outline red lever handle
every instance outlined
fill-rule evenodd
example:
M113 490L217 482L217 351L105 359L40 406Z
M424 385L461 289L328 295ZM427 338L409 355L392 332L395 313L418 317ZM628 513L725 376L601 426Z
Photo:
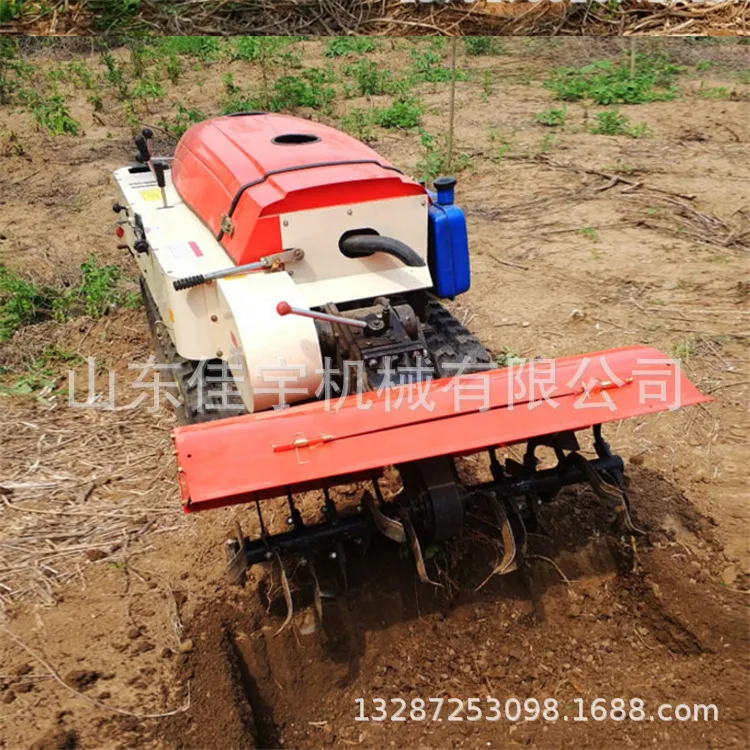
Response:
M276 311L281 317L292 314L328 322L341 324L363 329L367 327L367 323L361 320L315 311L309 309L293 307L287 301L282 301L277 304Z

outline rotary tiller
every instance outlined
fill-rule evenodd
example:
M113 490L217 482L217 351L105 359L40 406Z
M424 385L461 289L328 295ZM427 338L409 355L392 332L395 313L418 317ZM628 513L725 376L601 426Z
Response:
M258 516L260 533L253 540L240 533L231 543L230 576L242 580L247 566L294 553L311 560L321 548L343 565L346 541L366 539L376 531L411 548L421 578L428 580L422 551L426 545L460 535L468 509L482 502L503 545L499 573L515 569L537 511L566 485L585 481L629 523L622 462L602 436L602 423L708 401L662 353L647 347L628 347L550 361L529 361L498 369L485 349L439 300L455 298L470 287L468 240L464 215L454 203L455 178L438 178L434 192L409 177L364 144L332 128L288 116L249 112L196 123L182 136L173 158L154 156L148 128L137 139L137 162L114 173L120 190L118 233L140 268L142 290L160 361L168 365L180 394L179 425L174 431L181 495L187 512L251 502ZM492 481L468 487L459 482L454 457L488 451ZM271 535L262 512L268 497L288 497L288 529ZM312 490L323 491L319 520L305 523L293 495ZM355 482L365 483L355 506L340 507L332 497L332 488ZM396 467L402 490L386 498L379 481L386 467ZM584 459L575 432L592 429L596 459ZM497 448L526 443L523 459L499 461ZM556 466L541 469L536 451L543 445L554 451Z

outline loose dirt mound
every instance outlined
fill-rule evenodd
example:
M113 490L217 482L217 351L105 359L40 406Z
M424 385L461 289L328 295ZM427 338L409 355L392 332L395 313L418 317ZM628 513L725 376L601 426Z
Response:
M548 508L532 543L524 572L493 581L479 593L474 588L491 567L491 559L472 550L457 551L451 573L458 585L450 597L417 583L413 568L385 544L353 563L354 587L324 604L322 626L316 627L312 606L301 601L291 625L279 634L283 616L268 614L283 605L278 594L263 604L254 591L207 605L190 627L197 647L187 658L182 680L190 682L194 709L159 727L157 738L167 746L236 747L319 747L323 745L381 747L396 737L397 746L453 746L485 744L515 747L530 743L547 747L606 747L631 743L641 746L663 740L685 748L742 741L747 731L743 692L726 695L726 680L744 684L749 636L743 594L726 591L712 582L721 558L708 520L696 514L679 492L662 478L647 472L634 472L633 498L650 533L635 546L611 535L598 500L588 491L565 495ZM659 703L710 703L719 692L724 696L718 723L690 724L590 722L587 730L571 733L565 721L507 723L357 722L359 697L374 711L373 698L486 698L555 698L572 718L575 697L641 697L652 714Z

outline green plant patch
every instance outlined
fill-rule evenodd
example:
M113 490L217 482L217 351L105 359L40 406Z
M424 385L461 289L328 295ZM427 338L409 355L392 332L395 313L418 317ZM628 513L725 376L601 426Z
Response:
M372 111L359 108L355 108L345 115L341 117L339 124L342 129L359 140L365 143L370 143L375 140L374 119Z
M24 9L25 0L0 0L0 23L9 23L20 17L20 16Z
M55 136L69 134L74 136L79 134L80 125L70 114L63 96L55 93L46 99L40 97L35 90L29 98L28 106L35 119L37 126Z
M446 138L442 136L433 136L425 130L420 130L420 136L421 144L423 148L423 156L416 166L417 173L423 182L432 183L436 177L449 173L456 174L472 167L471 157L465 153L454 154L452 159L449 158Z
M678 93L674 86L674 80L686 68L669 62L667 57L636 54L635 63L631 71L630 61L625 59L613 62L608 60L599 61L580 68L559 68L551 71L545 85L554 92L557 99L567 101L590 100L597 104L608 105L617 103L634 104L677 99Z
M567 114L567 108L565 107L559 109L549 109L537 114L534 119L541 124L550 127L560 127L565 125Z
M354 78L356 82L356 88L353 93L364 96L369 95L380 95L387 92L390 79L390 72L382 70L380 66L374 62L369 60L360 60L357 62L343 67L343 73L348 76Z
M649 131L647 123L641 123L636 125L632 125L628 117L620 113L616 110L602 111L596 115L596 124L591 128L590 132L597 134L611 136L625 135L636 138L644 137Z
M311 69L301 76L283 76L277 79L274 84L270 102L270 109L275 112L288 111L294 112L301 107L308 107L330 113L336 92L331 86L321 85L319 75Z
M173 104L177 109L177 113L173 116L171 120L163 119L158 124L178 139L193 125L206 119L208 115L200 110L186 107L180 103ZM240 110L231 110L235 112Z
M442 61L442 53L432 45L428 49L422 50L415 48L411 49L412 70L409 78L414 82L428 82L433 83L450 81L452 77L451 69L445 66ZM467 80L469 76L465 70L456 69L456 80Z
M496 37L490 36L468 36L464 38L464 47L465 51L468 56L486 56L506 54L506 47L502 41Z
M418 99L411 97L412 98L396 99L389 107L381 108L374 108L372 112L373 121L382 128L410 129L419 125L424 111L421 103Z
M172 54L193 57L203 62L214 61L220 59L222 38L213 36L166 36L158 38L157 48L166 55Z
M8 341L16 331L25 326L51 320L62 322L78 315L87 315L94 318L102 317L118 306L134 307L139 305L137 294L126 291L121 284L121 268L113 265L100 265L93 254L81 266L81 278L77 284L63 288L40 285L19 275L5 265L0 264L0 341Z
M371 37L363 36L347 36L345 37L335 37L329 40L324 53L326 57L336 57L347 56L355 54L366 54L377 50L377 43Z

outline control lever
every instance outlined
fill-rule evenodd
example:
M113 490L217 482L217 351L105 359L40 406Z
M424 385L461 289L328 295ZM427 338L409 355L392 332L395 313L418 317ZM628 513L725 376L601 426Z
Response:
M150 158L153 159L153 146L152 142L153 136L153 132L149 127L144 127L141 134L146 140Z
M285 264L302 261L304 257L304 250L296 248L273 255L261 258L260 261L196 275L174 280L173 285L174 289L179 291L203 284L209 281L237 275L242 275L252 272L262 270L270 271L283 270Z
M163 208L169 208L166 193L166 185L165 172L166 166L164 162L160 161L152 161L152 168L155 174L158 186L161 192L163 204Z
M139 163L146 164L151 168L151 153L147 139L142 134L135 138L135 144L138 149L138 153L136 159Z
M292 306L287 301L280 301L275 309L280 316L285 316L291 314L337 324L347 325L356 328L366 329L369 325L364 321L355 319L311 310L306 308L300 308Z

